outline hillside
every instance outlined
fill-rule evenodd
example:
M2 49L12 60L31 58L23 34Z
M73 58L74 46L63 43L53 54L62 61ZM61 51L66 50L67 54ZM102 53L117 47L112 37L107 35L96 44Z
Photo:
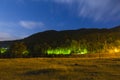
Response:
M58 48L59 49L63 49L64 48L71 49L70 45L71 46L72 44L72 49L74 45L74 48L78 47L84 49L82 48L89 50L90 54L92 51L92 53L96 53L103 49L104 47L104 45L108 45L108 47L110 43L113 47L113 44L115 44L117 43L115 42L120 40L120 26L118 27L119 26L109 29L86 29L70 30L59 31L51 30L47 31L34 34L22 40L24 42L28 45L31 50L35 48L37 45L37 49L39 46L39 49L37 52L42 52L42 50L40 50L44 48L45 50L49 48L51 49L55 49L57 53ZM76 51L78 48L75 50L73 50L74 53L80 51ZM98 50L96 49L100 48L100 50ZM53 50L52 52L54 52ZM34 50L33 51L34 53Z
M72 54L74 53L79 54L96 53L116 53L120 52L120 26L115 27L110 29L99 29L95 28L87 29L69 30L59 31L51 30L38 33L32 35L24 39L13 41L8 41L0 42L3 47L3 45L7 46L10 46L15 43L18 42L24 42L27 47L28 51L29 51L30 55L35 56L45 55L52 54Z
M64 42L66 38L69 39L77 40L82 39L88 39L85 37L89 37L89 40L91 38L92 40L94 36L95 39L97 36L104 37L104 35L111 35L111 38L114 34L114 36L120 38L119 36L120 34L120 25L119 27L115 27L110 29L93 29L95 28L91 29L85 29L71 30L58 31L52 30L47 31L34 34L22 40L28 43L35 43L39 42L37 43L45 42L49 42L63 40Z

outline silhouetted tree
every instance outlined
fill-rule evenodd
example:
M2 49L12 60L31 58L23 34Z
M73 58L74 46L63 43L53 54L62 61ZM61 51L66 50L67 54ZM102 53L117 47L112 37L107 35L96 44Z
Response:
M10 47L10 51L9 51L12 57L23 57L28 55L29 53L27 49L27 46L22 42L16 42Z

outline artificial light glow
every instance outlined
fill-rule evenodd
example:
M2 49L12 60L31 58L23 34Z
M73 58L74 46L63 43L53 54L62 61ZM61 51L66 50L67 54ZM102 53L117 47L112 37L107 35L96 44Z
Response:
M3 54L6 52L7 52L8 49L6 48L0 48L0 53Z
M120 50L116 48L113 50L117 53L120 52Z
M52 50L47 50L47 53L50 54L66 54L64 55L69 54L71 53L71 50L69 49L50 49Z
M24 50L22 54L24 55L28 55L29 53L29 51L25 50L25 52Z
M109 53L116 53L120 52L120 49L118 48L112 48L114 49L109 49Z
M87 49L83 49L80 53L81 54L87 54L88 53Z
M61 48L57 49L51 49L47 50L47 54L58 54L56 55L62 54L67 55L72 53L73 52L76 54L87 54L88 53L87 49L81 49L77 50L77 49L74 50L70 49L66 49Z

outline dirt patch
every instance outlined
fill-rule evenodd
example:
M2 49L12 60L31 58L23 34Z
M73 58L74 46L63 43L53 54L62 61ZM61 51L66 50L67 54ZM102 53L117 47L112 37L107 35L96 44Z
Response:
M47 74L54 74L58 73L65 72L65 70L59 69L54 69L50 68L48 69L43 69L30 71L26 72L25 75L34 75Z

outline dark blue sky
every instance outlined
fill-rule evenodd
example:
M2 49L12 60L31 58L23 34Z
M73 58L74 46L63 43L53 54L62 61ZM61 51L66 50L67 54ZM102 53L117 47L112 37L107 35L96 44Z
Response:
M32 34L35 33L47 30L52 30L50 29L59 30L73 29L88 28L110 28L115 26L120 25L120 0L0 0L0 40L10 40L23 38Z

